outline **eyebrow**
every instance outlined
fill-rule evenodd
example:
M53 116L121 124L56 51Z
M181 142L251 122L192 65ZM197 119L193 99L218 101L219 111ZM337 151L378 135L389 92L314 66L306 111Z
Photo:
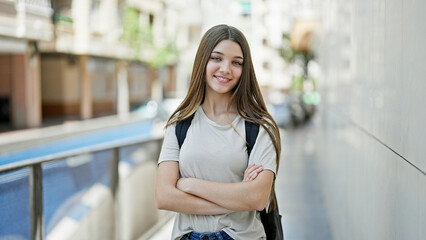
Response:
M225 55L221 52L217 51L213 51L212 53L220 54L221 55ZM234 58L243 59L243 57L239 56L234 56Z

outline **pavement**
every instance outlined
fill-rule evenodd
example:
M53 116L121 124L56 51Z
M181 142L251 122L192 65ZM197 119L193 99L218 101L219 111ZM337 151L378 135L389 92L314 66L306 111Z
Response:
M285 240L332 240L333 238L330 227L327 212L324 205L320 189L320 182L317 174L316 147L314 140L315 128L315 124L311 122L306 125L297 129L282 131L282 152L279 171L276 181L276 194L278 199L280 212L283 216L282 220Z
M285 240L332 240L333 238L330 227L327 212L324 206L320 189L320 182L318 178L316 167L316 148L314 140L315 128L315 124L311 122L306 125L295 129L281 130L282 142L282 152L279 172L276 179L276 192L279 208L282 215L282 221ZM173 223L173 218L158 229L157 233L150 237L149 240L157 240L170 239Z

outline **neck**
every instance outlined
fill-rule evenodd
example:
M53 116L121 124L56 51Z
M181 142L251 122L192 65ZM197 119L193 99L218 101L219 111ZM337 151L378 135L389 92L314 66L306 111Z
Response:
M204 101L202 105L204 112L209 113L207 114L218 115L224 114L227 112L227 108L230 103L231 95L225 96L219 96L208 94L206 94ZM231 105L230 112L231 113L235 112L233 105L232 107Z

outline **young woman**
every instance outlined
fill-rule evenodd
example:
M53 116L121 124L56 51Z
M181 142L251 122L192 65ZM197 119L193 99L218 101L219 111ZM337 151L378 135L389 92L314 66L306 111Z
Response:
M217 25L208 30L203 37L197 52L187 96L168 121L163 144L159 159L156 189L156 202L158 208L177 212L171 239L237 239L241 240L266 239L264 230L257 210L263 210L268 204L270 209L275 207L273 196L273 183L278 167L281 148L279 130L271 115L268 113L257 82L247 41L242 33L236 28L225 25ZM245 121L255 123L261 126L254 146L249 157L246 150ZM179 148L175 131L176 123L194 114L183 145Z

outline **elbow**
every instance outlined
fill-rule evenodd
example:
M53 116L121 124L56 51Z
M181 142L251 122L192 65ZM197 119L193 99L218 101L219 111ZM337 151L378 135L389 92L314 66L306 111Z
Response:
M262 201L259 201L254 207L255 210L260 211L264 210L266 206L266 202Z
M260 211L264 210L268 201L268 197L265 198L265 197L259 194L260 195L255 196L255 197L252 201L252 209L255 210Z
M255 209L258 211L263 211L265 208L266 204L264 205L260 205Z
M160 210L164 210L164 204L162 200L157 197L156 197L155 201L156 205L156 208Z

